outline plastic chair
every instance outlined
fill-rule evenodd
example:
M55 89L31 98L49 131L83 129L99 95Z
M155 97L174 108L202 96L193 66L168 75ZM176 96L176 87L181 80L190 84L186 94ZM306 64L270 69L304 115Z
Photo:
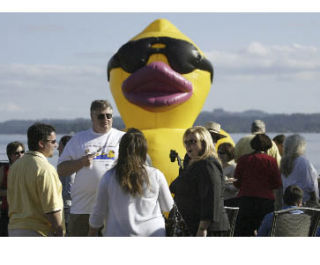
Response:
M301 207L295 207L291 208L277 211L274 212L273 222L270 236L277 237L308 237L315 236L319 225L320 219L320 209L315 208ZM297 211L301 211L303 213L297 213Z
M230 229L227 236L232 237L234 236L234 232L237 218L239 210L239 207L230 207L224 206L224 210L225 209L228 216L229 221L230 225Z

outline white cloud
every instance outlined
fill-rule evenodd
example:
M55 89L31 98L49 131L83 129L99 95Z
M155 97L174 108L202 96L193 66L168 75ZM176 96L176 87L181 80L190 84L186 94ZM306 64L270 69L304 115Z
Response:
M99 67L93 66L45 65L37 65L15 64L11 64L7 65L0 65L0 85L4 90L11 89L19 91L23 90L36 91L54 87L57 91L66 90L64 89L74 90L86 84L95 84L95 80L106 79L106 74L104 70Z
M0 120L16 119L67 118L89 117L88 112L91 101L98 98L106 98L114 104L108 87L106 69L102 67L87 65L37 65L13 64L3 65L0 65L0 97L3 102L10 102L10 104L1 104Z
M252 42L247 48L246 50L248 54L250 54L260 56L266 56L270 53L269 49L261 44L262 43L256 42Z
M98 67L84 65L86 66L63 65L38 65L16 64L10 64L6 65L0 65L0 75L12 75L10 74L18 75L22 75L30 77L48 77L53 76L80 75L78 76L87 75L96 75L101 73L101 69Z
M20 105L16 104L12 102L3 102L0 106L0 111L15 112L21 112L23 110Z
M283 105L282 101L290 90L290 95L296 95L291 99L292 104L288 107L288 111L295 111L295 102L301 98L301 91L304 91L303 96L308 97L305 111L319 110L319 105L316 100L318 93L318 84L320 80L320 51L318 47L312 46L304 46L300 44L284 45L267 45L257 42L253 42L237 50L214 50L205 54L214 63L215 75L213 87L213 92L209 96L205 108L209 109L223 103L224 108L229 109L242 107L232 102L222 100L232 96L244 104L243 108L260 108L268 112L270 103L265 100L265 96L261 97L262 90L271 95L279 95L278 109ZM69 118L88 117L88 111L91 101L98 98L106 98L111 101L117 114L117 109L108 86L105 66L95 65L54 65L40 64L36 65L18 64L0 64L0 97L2 101L0 111L0 120L16 119ZM245 94L256 98L255 102L247 101Z
M213 63L217 71L225 78L230 78L242 76L250 76L253 78L263 78L263 76L268 76L268 78L288 78L294 80L320 80L320 51L318 47L310 46L304 46L299 44L285 45L267 45L257 42L251 42L248 46L236 51L226 51L216 50L206 53L208 57Z

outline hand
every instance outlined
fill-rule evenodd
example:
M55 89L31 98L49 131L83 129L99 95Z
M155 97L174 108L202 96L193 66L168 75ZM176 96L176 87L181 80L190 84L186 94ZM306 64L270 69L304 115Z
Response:
M227 177L226 176L225 181L227 184L231 184L237 181L237 179L231 177Z
M53 232L53 236L63 237L64 235L63 227L61 226L59 226L55 228Z
M81 158L80 159L81 165L84 167L90 167L90 166L92 163L92 161L95 156L95 154L88 154L86 155Z
M98 228L94 228L89 225L89 229L88 234L89 237L94 237L98 236L99 229Z
M196 236L199 237L207 237L207 229L198 229Z

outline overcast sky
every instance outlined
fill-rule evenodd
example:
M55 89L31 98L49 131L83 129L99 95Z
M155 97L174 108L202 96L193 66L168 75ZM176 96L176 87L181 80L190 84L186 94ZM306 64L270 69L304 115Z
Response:
M311 113L320 112L320 33L320 13L0 13L0 121L15 119L30 119L57 118L62 119L89 118L89 107L92 100L100 98L107 98L114 104L107 80L106 67L108 61L121 45L140 32L150 23L157 18L166 18L199 46L214 65L215 75L211 90L203 109L209 111L218 108L222 108L228 111L242 111L250 109L258 109L271 113ZM116 116L119 113L115 107Z

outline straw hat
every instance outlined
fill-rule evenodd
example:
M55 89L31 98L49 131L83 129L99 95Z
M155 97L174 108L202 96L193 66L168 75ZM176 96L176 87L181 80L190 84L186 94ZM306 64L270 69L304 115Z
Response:
M216 137L220 139L226 137L226 136L220 133L221 127L222 126L218 123L214 122L207 122L204 127L211 133L216 135Z

